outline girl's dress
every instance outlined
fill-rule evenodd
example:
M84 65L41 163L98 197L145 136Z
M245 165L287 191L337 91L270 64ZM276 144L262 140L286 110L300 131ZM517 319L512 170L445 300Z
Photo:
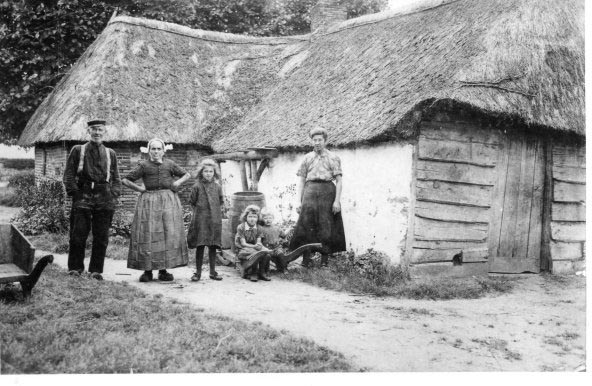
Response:
M191 223L189 229L187 239L189 248L195 248L199 246L216 246L221 249L222 217L221 208L223 201L222 187L215 181L208 182L199 179L196 184L192 187L190 198L190 202L194 209Z
M237 226L237 232L235 238L235 244L237 252L237 256L239 260L248 260L251 255L258 252L255 248L242 246L240 242L241 237L244 238L247 243L252 244L256 244L258 238L262 237L261 227L257 225L250 227L244 222Z
M161 270L188 265L188 249L184 229L182 207L178 195L169 188L174 181L173 176L181 177L187 173L186 171L171 160L165 159L160 164L149 160L142 160L125 178L131 181L142 179L147 190L139 195L131 228L131 238L128 256L127 268L145 270Z

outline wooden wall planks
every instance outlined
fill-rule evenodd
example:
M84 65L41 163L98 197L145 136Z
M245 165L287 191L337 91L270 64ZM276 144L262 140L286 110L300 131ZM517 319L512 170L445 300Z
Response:
M447 140L434 140L420 135L419 142L419 158L427 160L439 160L487 166L494 166L497 155L497 146L488 144L476 143L459 142Z
M468 185L449 182L435 181L417 180L416 185L416 196L418 201L425 201L482 207L486 208L490 206L492 187L479 185Z
M485 185L494 185L496 177L496 171L494 167L483 167L467 164L462 164L451 162L442 162L423 160L418 160L416 171L417 173L417 179L424 180L435 180Z
M416 217L419 217L436 220L446 220L456 222L475 222L488 223L490 216L489 208L478 207L462 206L451 204L438 203L425 201L416 201L415 211Z
M584 204L579 202L566 203L564 202L554 202L552 206L551 219L555 221L580 222L585 222L586 208Z
M586 197L586 189L585 185L566 182L554 180L554 189L553 196L555 202L584 202Z
M434 241L439 240L462 241L485 241L487 236L488 225L481 223L457 223L445 221L438 221L416 217L415 222L415 233L414 231L415 240L429 240Z
M565 269L559 269L562 263L570 261L580 261L585 259L585 244L586 238L585 229L586 225L585 206L586 194L585 179L585 146L568 143L553 143L553 165L552 169L553 197L551 205L551 233L550 250L554 272L565 271Z
M412 263L423 263L451 261L454 255L463 250L463 261L486 261L488 253L486 238L487 238L493 187L497 178L496 168L497 154L500 141L500 133L496 130L486 130L467 123L423 122L417 148L417 159L415 170L415 192L414 227L412 249L410 258Z

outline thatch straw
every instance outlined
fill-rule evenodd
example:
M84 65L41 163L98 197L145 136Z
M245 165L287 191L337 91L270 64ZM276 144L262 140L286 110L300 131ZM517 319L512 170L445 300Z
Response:
M487 113L502 114L519 119L528 125L584 134L584 2L579 0L460 0L422 10L384 17L380 15L356 19L334 27L299 54L305 58L256 106L230 135L214 142L213 147L218 151L226 151L248 146L300 147L307 142L306 132L315 124L328 128L332 144L343 146L406 134L408 120L403 119L415 109L423 108L425 101L446 99L466 104Z
M322 34L292 38L257 38L194 30L166 23L130 18L115 18L33 116L20 139L20 145L67 140L85 140L84 121L95 113L96 90L104 95L105 115L113 124L112 139L120 141L144 141L157 134L172 142L210 146L216 151L231 151L253 146L273 146L281 148L300 148L305 144L310 126L321 125L327 128L333 144L340 146L404 137L413 132L411 123L431 101L450 100L484 112L511 117L536 129L547 128L584 135L584 0L458 0L443 4L435 0L425 9L364 17L339 24Z
M86 121L93 117L107 118L111 126L106 139L110 141L145 141L155 136L177 143L207 143L214 132L233 127L259 99L268 84L273 81L279 69L276 58L286 46L297 44L304 38L260 38L197 30L169 23L128 17L117 17L112 20L103 32L44 101L30 120L19 141L21 145L68 140L86 140Z

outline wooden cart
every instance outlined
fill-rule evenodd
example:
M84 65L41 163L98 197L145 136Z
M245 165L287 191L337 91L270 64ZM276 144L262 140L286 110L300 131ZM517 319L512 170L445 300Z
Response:
M35 249L24 235L23 235L13 224L0 224L0 284L16 282L20 282L24 297L27 298L31 295L32 290L46 266L53 261L53 255L47 255L41 258L33 268L33 262L35 253Z

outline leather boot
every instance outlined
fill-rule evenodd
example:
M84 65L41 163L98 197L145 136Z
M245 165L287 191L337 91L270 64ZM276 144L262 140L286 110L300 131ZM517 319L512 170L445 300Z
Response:
M222 279L215 270L216 260L216 249L211 247L209 247L209 258L210 274L210 278L214 280L222 280Z

